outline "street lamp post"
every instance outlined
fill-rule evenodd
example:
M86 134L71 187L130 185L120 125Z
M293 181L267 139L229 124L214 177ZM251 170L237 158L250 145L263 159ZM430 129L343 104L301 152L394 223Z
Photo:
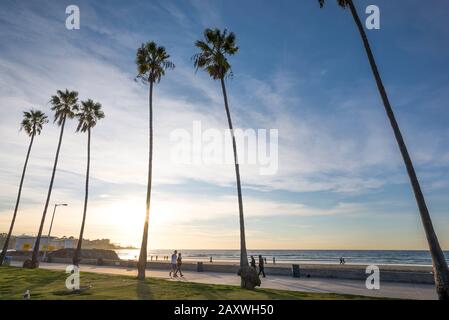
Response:
M45 248L44 249L44 253L42 259L42 261L45 261L46 255L48 249L50 238L50 236L54 219L55 215L56 209L58 206L68 206L68 204L64 203L62 204L56 204L55 203L54 208L51 221L47 238L47 243Z

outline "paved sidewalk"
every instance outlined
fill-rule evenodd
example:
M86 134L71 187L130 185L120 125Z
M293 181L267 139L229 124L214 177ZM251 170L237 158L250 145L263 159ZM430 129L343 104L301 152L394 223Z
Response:
M434 285L405 283L383 282L381 281L379 290L370 290L366 289L364 281L338 279L316 278L297 278L282 276L267 276L267 278L261 278L262 282L261 288L267 288L298 291L310 292L351 294L378 297L384 297L408 299L437 299ZM147 276L152 277L169 279L172 281L185 281L201 283L217 284L240 285L240 278L236 275L230 273L194 272L183 272L185 277L181 278L170 279L168 275L168 271L156 270L147 270ZM120 267L81 265L79 269L83 272L89 272L135 276L137 275L137 270ZM54 263L41 263L40 267L44 269L65 270L67 265ZM21 262L13 262L12 266L21 266Z

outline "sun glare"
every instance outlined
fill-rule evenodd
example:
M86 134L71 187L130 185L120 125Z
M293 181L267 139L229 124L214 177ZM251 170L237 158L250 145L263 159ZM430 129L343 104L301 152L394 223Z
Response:
M107 224L110 236L113 240L124 244L138 246L140 245L142 231L145 215L145 199L135 198L129 198L124 200L98 207L95 211L95 223L103 227ZM153 231L160 229L165 229L176 216L176 212L182 210L175 203L159 202L154 201L151 205L150 218L150 232L154 237Z

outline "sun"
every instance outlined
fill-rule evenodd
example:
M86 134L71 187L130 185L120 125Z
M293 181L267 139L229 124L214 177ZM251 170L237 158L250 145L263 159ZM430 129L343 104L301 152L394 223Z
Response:
M116 200L110 203L104 202L100 205L92 209L93 214L90 219L90 223L92 231L99 231L100 234L105 234L114 241L124 245L131 245L139 247L141 242L146 209L145 198L129 197L122 200ZM153 237L158 234L158 230L163 230L170 226L170 222L175 218L175 213L180 210L175 203L171 202L159 201L155 199L151 204L149 226L150 236Z

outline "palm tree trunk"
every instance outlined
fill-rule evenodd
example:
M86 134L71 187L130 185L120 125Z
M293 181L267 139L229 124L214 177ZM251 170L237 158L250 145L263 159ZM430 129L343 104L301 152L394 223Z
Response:
M152 119L153 115L152 106L153 82L154 81L150 81L149 90L149 159L148 176L147 187L146 210L146 214L145 218L143 235L138 264L138 279L145 280L145 273L147 261L147 250L148 232L149 224L150 204L151 196L152 174L152 165L153 143L153 123Z
M244 222L243 205L240 176L238 159L236 145L235 137L230 113L229 109L227 96L225 84L223 78L221 78L221 83L224 99L225 108L227 116L228 123L232 138L236 176L237 189L238 197L239 211L240 233L240 267L242 268L248 266L248 262L246 245L245 230Z
M40 242L43 229L45 221L47 211L51 196L57 165L63 136L64 128L66 119L65 115L61 125L60 135L56 153L51 179L49 187L46 201L43 212L39 229L37 237L34 246L31 262L31 266L34 268L38 267L39 249Z
M35 135L34 133L32 134L26 158L24 165L22 174L19 186L18 195L16 201L13 217L10 226L3 248L3 249L0 255L0 266L2 265L8 249L9 243L12 233L15 222L18 209L20 201L23 183L31 150Z
M379 72L364 29L352 0L348 0L349 7L363 41L364 45L370 64L373 73L388 117L390 122L405 164L414 193L419 210L432 257L434 274L436 289L440 300L449 300L449 270L442 250L437 237L435 233L425 200L410 157L391 106L385 89L382 82Z
M89 183L90 160L90 155L91 135L91 131L89 127L88 129L88 133L87 154L87 166L86 173L85 190L85 194L84 207L82 223L79 237L76 250L75 250L73 258L73 265L79 266L78 265L81 260L80 258L81 252L83 236L86 218L88 201Z

